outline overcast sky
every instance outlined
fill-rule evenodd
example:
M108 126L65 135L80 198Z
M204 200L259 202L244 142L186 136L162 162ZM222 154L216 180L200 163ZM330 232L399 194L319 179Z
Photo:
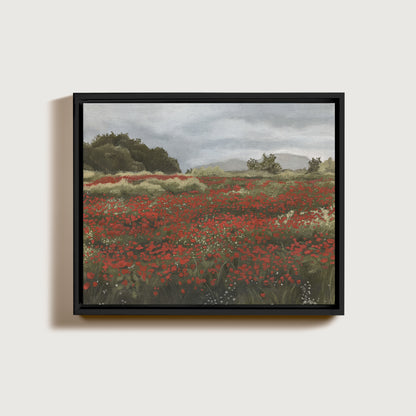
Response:
M320 157L324 160L334 156L335 147L334 136L334 104L311 104L299 103L293 104L275 103L271 104L255 103L215 103L211 104L205 103L167 103L127 104L123 103L107 104L86 103L84 107L84 141L91 142L97 134L111 133L128 133L131 138L139 138L150 147L160 146L167 150L170 156L178 159L182 172L191 167L237 158L245 161L252 157L259 159L263 153L291 153L311 157Z

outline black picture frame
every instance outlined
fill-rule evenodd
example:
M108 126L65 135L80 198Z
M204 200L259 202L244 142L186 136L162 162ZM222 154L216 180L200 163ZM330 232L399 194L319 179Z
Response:
M332 93L296 93L73 93L73 176L74 226L73 230L74 244L73 266L74 270L73 289L73 315L80 315L344 315L344 309L344 93L340 92ZM83 200L82 196L83 188L83 113L82 109L84 103L153 103L151 102L164 103L335 103L335 158L336 162L335 173L335 279L335 303L331 305L317 305L235 306L175 305L159 306L133 305L89 305L83 304L82 278L83 238Z

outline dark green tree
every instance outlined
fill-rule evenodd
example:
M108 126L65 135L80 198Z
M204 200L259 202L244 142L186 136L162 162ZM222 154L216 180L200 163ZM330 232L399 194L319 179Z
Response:
M167 151L160 147L153 148L155 149L150 149L144 162L147 170L154 171L159 170L165 173L170 174L175 173L180 171L179 165L176 159L169 157Z
M144 165L134 160L127 149L119 146L114 146L110 144L106 144L99 147L88 149L85 153L85 146L84 149L84 163L90 166L95 170L113 174L119 171L129 171L136 172L144 169Z
M276 161L276 155L272 154L267 155L263 153L261 161L258 161L252 158L247 161L247 166L250 170L254 170L267 171L267 172L276 174L282 171L281 165L277 162Z
M97 148L104 145L109 144L116 146L121 146L130 149L128 148L136 142L136 141L141 142L141 139L130 139L128 135L124 133L116 134L113 132L104 134L100 135L97 135L90 145L94 148Z
M319 171L319 168L322 162L320 157L316 158L312 158L312 159L308 161L309 165L309 167L307 171L307 173L314 173Z
M249 170L258 170L260 169L260 165L258 161L252 158L250 158L247 162L247 166Z
M319 170L324 172L328 172L335 173L335 162L331 157L329 158L321 164Z
M84 143L84 166L107 173L114 173L118 171L138 171L142 170L157 171L162 171L169 174L176 173L181 171L177 160L169 156L165 149L158 147L152 150L139 139L132 139L125 133L116 134L113 132L107 134L97 135L91 144Z

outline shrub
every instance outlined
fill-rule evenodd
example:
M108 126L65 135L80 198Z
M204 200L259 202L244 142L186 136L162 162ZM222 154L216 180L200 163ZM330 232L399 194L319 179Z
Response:
M124 177L122 180L116 183L112 183L98 184L87 187L84 187L84 192L86 192L95 195L100 195L104 194L109 196L118 197L126 197L138 195L142 195L159 196L165 192L165 191L160 185L152 183L149 181L144 181L139 184L135 184L129 183Z
M175 194L194 191L202 192L206 190L207 186L199 181L197 178L190 178L185 180L181 180L178 178L173 178L165 180L157 179L154 178L145 180L138 184L130 183L127 179L123 178L119 182L113 183L98 184L86 187L85 186L83 191L94 195L100 195L104 194L116 197L124 197L139 195L159 196L166 192L169 192Z
M131 195L135 193L137 186L129 183L126 179L122 179L122 180L116 183L110 183L98 184L87 187L84 187L84 191L94 195L98 195L105 194L111 196L117 197Z
M181 171L177 160L169 156L166 150L160 147L150 148L139 139L130 139L129 135L122 133L118 134L112 133L97 135L91 144L84 143L84 153L83 157L85 166L88 166L96 170L100 170L106 173L115 173L119 171L129 171L138 172L146 169L150 171L160 170L166 173L176 173Z
M285 180L292 179L292 180L298 177L300 177L299 173L296 172L291 170L286 170L282 172L278 175L279 180Z
M89 179L95 176L97 172L89 170L84 170L83 173L83 178L85 179Z
M153 173L146 170L142 170L144 171L136 172L127 172L121 171L116 173L114 176L138 176L153 175L151 174Z
M95 147L84 145L84 162L96 170L102 171L105 173L115 173L121 170L138 171L145 169L142 163L133 160L128 149L118 146L114 146L110 144L106 144L99 147Z
M219 177L227 176L226 172L217 166L213 167L204 167L192 169L191 174L191 175L199 177L214 176L221 176Z
M104 173L98 171L90 170L85 170L84 168L83 173L83 182L88 183L88 182L92 182L104 176Z
M325 173L329 172L331 173L335 173L335 162L332 158L328 158L326 161L322 162L322 163L319 168L319 172Z
M138 194L144 194L152 196L159 196L165 193L165 189L161 186L158 184L153 183L149 180L145 180L138 185L133 186L135 187L134 191Z
M148 182L161 186L165 190L175 194L180 193L194 191L202 192L206 190L207 186L199 181L197 178L194 177L184 180L177 178L171 178L166 180L154 179L149 179Z
M272 154L268 155L267 157L265 153L263 153L261 162L254 159L249 159L247 162L247 166L249 170L253 170L266 171L273 174L278 173L282 171L282 167L279 163L275 161L276 159L276 155Z
M322 163L320 157L316 158L312 158L312 159L308 161L309 167L307 171L307 173L313 173L318 172L321 164Z

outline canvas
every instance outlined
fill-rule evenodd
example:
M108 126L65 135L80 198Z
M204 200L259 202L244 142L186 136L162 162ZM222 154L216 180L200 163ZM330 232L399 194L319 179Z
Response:
M94 313L242 313L269 314L296 313L343 314L343 94L172 94L74 94L75 245L74 312L83 314Z

